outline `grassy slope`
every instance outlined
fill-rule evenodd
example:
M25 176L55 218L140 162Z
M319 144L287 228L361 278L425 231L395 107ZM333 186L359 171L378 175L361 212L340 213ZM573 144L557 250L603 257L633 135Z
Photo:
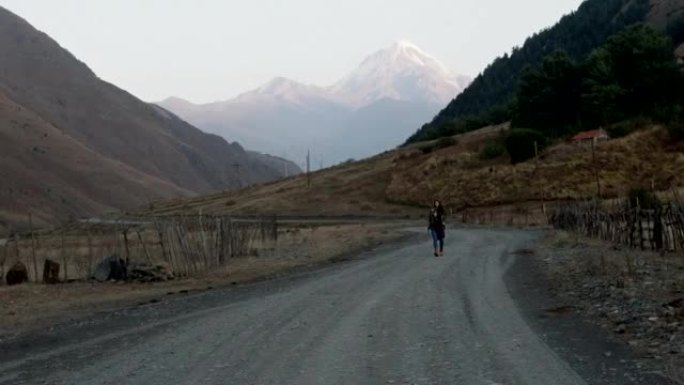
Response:
M596 195L596 185L590 147L563 143L548 150L542 155L538 169L534 161L513 166L502 160L488 163L477 160L477 154L471 151L444 151L437 156L425 159L421 164L406 171L395 175L387 191L390 196L405 201L415 201L421 192L429 191L428 195L441 197L453 206L460 208L470 206L477 207L516 203L539 199L552 200L586 199ZM627 137L600 144L596 150L596 158L603 192L609 197L624 195L631 187L650 187L653 181L657 189L668 189L672 185L681 185L684 181L684 155L679 148L667 145L667 136L661 128L650 128Z
M428 144L422 144L389 152L366 160L321 171L312 175L312 187L307 189L305 177L301 176L270 184L255 186L239 191L216 194L199 198L160 203L156 204L153 211L157 213L176 213L186 211L195 211L241 214L316 215L369 215L378 214L403 215L420 213L418 207L429 205L431 199L440 198L455 210L467 207L488 207L506 204L515 204L540 199L543 194L546 201L591 198L596 192L590 147L561 143L542 153L538 169L534 161L512 166L506 157L491 161L479 160L479 151L489 141L497 138L506 126L486 128L457 137L458 144L426 154L419 148ZM595 149L604 193L611 197L622 195L631 187L650 187L653 182L657 188L664 190L684 184L684 146L668 144L667 135L663 128L651 127L626 137L601 144Z

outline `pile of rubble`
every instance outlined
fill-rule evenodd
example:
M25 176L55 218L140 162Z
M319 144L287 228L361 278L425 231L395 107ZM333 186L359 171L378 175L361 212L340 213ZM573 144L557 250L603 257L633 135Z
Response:
M174 275L168 265L164 264L138 263L129 263L116 255L112 255L99 263L92 278L100 282L111 281L144 282L160 282L174 279Z

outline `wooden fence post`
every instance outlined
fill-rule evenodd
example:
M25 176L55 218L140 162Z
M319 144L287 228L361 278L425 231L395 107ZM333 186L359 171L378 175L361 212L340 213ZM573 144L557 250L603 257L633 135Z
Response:
M88 250L88 278L92 277L93 273L93 261L94 257L93 252L92 231L90 224L91 223L86 223L87 234L88 240L87 238Z
M60 249L61 259L64 266L64 282L68 281L68 266L66 250L66 248L64 230L60 231Z
M7 237L3 246L3 256L1 261L0 262L0 280L3 280L5 277L5 265L8 259L9 253L10 234L8 233Z
M29 227L31 239L31 248L32 258L34 270L34 282L38 283L39 281L38 264L37 260L36 251L35 239L32 220L32 215L30 212L28 216L29 222Z
M123 232L122 230L124 242L125 255L126 259L125 258L126 264L127 265L128 265L130 261L130 253L128 239L127 232L128 234L128 228L124 228Z
M153 262L146 245L139 229L137 227L136 230L137 236L142 248L148 263L152 264Z

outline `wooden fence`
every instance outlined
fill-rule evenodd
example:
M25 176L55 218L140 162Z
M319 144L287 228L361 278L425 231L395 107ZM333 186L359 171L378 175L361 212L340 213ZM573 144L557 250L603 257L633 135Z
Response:
M465 208L461 210L455 218L459 219L463 224L488 225L526 226L543 225L547 223L547 217L544 211L544 202L527 202L523 204L502 206L487 208Z
M8 268L19 260L29 269L29 280L36 282L42 281L44 261L48 259L60 264L60 280L66 281L88 279L92 277L97 264L105 258L115 255L129 263L163 264L177 276L188 276L208 271L224 265L231 258L254 255L266 249L275 247L278 237L278 222L275 218L237 219L225 216L185 215L177 216L126 218L111 220L93 220L77 222L51 230L10 233L6 238L0 239L0 273L3 279Z
M552 211L549 217L549 223L556 228L580 233L590 237L597 238L615 243L629 246L633 248L645 250L680 252L684 251L684 206L673 203L662 205L654 209L643 209L639 207L629 207L629 203L616 203L610 206L596 202L565 204Z

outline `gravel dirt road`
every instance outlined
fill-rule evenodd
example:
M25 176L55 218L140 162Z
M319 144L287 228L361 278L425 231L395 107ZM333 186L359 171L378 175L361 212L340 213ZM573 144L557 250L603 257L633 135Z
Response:
M433 258L428 240L380 249L348 262L278 280L190 295L167 297L156 303L100 314L29 335L0 341L0 384L135 384L156 385L185 384L362 384L563 385L604 384L601 370L594 371L556 352L578 351L553 345L529 322L517 299L512 298L504 277L519 256L514 252L535 242L540 233L510 230L463 229L449 232L445 257ZM638 380L615 382L620 384L653 383Z

